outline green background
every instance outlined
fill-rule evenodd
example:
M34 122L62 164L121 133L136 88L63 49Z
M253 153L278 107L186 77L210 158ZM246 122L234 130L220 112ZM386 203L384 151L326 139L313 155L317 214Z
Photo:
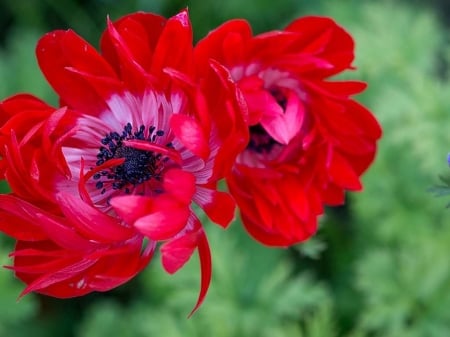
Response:
M121 337L161 336L168 337L200 336L229 337L339 337L450 337L450 210L445 208L448 200L435 197L428 189L438 183L438 175L448 173L446 156L450 148L450 95L449 70L450 52L447 26L450 22L448 1L405 1L345 1L269 0L185 1L141 0L125 1L103 0L78 1L62 0L1 0L0 5L0 99L19 91L31 92L55 104L56 98L43 78L35 61L34 48L38 38L48 30L72 28L96 46L107 15L113 19L137 10L153 11L169 17L188 5L197 40L225 20L236 17L248 18L256 33L281 28L296 17L311 14L331 16L350 31L357 43L355 64L358 70L340 77L368 81L369 89L357 98L370 108L382 124L384 131L376 161L363 178L364 192L349 195L345 207L327 209L317 236L305 244L288 249L272 249L260 246L247 237L237 221L226 231L206 222L213 253L213 280L208 297L199 311L190 319L186 318L196 300L199 280L198 263L195 258L180 272L172 276L164 274L157 256L148 268L130 283L104 294L94 294L77 299L59 300L33 294L16 301L23 286L8 270L0 269L0 336ZM0 257L2 265L10 263L7 256L13 243L3 236L0 240Z

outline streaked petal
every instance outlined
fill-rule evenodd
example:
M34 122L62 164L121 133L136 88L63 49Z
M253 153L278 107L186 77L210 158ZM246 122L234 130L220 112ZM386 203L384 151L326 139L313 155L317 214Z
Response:
M79 232L93 240L108 243L116 241L124 241L130 238L134 233L133 229L120 224L118 220L97 210L80 199L66 193L60 193L57 196L61 210Z

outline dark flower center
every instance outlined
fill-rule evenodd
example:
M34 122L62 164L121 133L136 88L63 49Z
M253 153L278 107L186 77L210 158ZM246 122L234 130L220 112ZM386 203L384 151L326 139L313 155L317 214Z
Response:
M283 110L284 111L286 110L287 104L287 100L286 96L282 91L281 89L277 88L273 88L269 90L269 91L271 95L277 102Z
M250 126L249 130L250 132L250 140L246 149L254 151L258 153L269 153L272 149L274 145L280 144L269 135L264 128L259 124L255 124L257 125Z
M140 184L151 179L161 181L164 164L170 159L157 152L138 149L125 145L123 141L130 140L142 140L154 143L158 137L164 136L164 130L155 130L155 126L150 126L147 131L145 126L141 125L137 131L133 132L131 124L127 123L124 127L122 133L115 132L111 132L104 137L101 141L102 144L97 155L97 166L103 165L107 160L124 158L124 162L120 165L105 169L94 174L93 179L98 180L96 184L96 188L101 190L102 195L106 191L105 184L109 182L114 190L119 190L125 188L125 193L130 193L130 188ZM173 147L171 143L167 143L166 147Z
M269 153L272 149L274 145L280 145L280 143L273 139L261 125L262 124L257 124L249 127L250 134L250 140L247 149L254 151L258 153ZM278 88L273 88L268 91L277 102L284 111L287 105L287 99L284 93Z

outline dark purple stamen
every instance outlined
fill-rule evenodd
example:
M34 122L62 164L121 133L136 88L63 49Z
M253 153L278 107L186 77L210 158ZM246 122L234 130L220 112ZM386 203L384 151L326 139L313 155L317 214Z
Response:
M250 140L247 146L247 149L254 151L258 153L269 153L272 149L274 145L280 144L271 137L261 125L260 123L249 128L250 134Z
M137 149L124 145L124 141L129 140L141 140L153 142L159 137L164 136L165 132L162 130L155 130L155 126L150 126L146 135L146 127L142 124L134 133L131 123L127 123L120 134L116 132L111 132L101 139L101 146L97 155L97 166L101 165L111 159L125 158L125 160L122 164L99 172L93 175L93 180L97 180L95 187L100 190L102 194L106 192L105 185L105 180L108 180L114 190L119 190L124 188L126 195L131 192L130 188L140 184L150 179L155 179L161 182L161 178L163 164L168 158L164 157L159 153ZM171 143L165 145L173 148Z

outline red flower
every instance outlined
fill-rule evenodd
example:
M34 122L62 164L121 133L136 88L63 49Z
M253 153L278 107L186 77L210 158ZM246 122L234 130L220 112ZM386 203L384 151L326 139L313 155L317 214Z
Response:
M244 107L227 70L212 61L201 80L196 77L193 61L192 33L187 11L182 12L167 20L154 14L140 13L128 15L113 23L109 22L101 40L102 55L71 30L50 32L39 41L36 50L39 64L48 81L60 97L61 107L57 109L30 95L17 95L0 103L0 134L1 152L0 173L9 183L13 193L0 196L0 229L17 240L12 269L27 285L23 294L33 291L62 298L82 295L94 291L105 291L124 283L141 271L149 262L158 242L163 242L161 248L162 264L167 272L174 273L188 260L195 249L199 251L202 273L201 289L195 310L202 302L211 278L211 259L207 240L201 224L191 207L192 201L199 205L213 221L224 227L232 220L235 206L230 196L215 189L216 182L230 170L236 155L246 147L248 131L240 110Z
M287 246L307 239L316 232L318 216L323 213L323 205L338 205L344 203L344 190L361 191L360 176L373 161L376 150L376 141L381 135L380 125L368 110L353 100L351 96L364 90L367 85L354 81L328 81L330 77L350 68L354 55L354 43L351 36L329 18L315 17L306 17L295 20L284 31L272 31L253 37L249 24L243 20L231 20L219 27L198 43L195 52L197 60L204 63L213 58L228 68L244 95L249 107L248 123L250 132L250 140L245 150L239 155L231 175L227 179L228 185L240 208L244 225L254 238L267 245Z

